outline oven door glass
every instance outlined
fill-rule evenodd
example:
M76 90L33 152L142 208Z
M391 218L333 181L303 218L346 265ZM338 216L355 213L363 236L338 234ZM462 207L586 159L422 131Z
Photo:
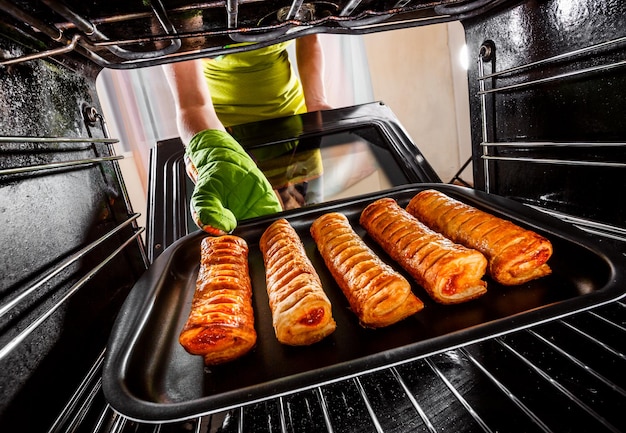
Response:
M374 126L365 126L354 130L314 136L293 140L245 147L259 166L281 198L283 209L288 210L379 191L409 183L408 177L400 168L398 163L380 134ZM189 179L186 183L186 195L188 199L193 190L193 185ZM188 226L193 232L196 228L188 211Z
M281 197L284 211L377 192L406 184L442 182L386 106L377 104L359 106L319 113L309 113L230 127L229 131L254 159ZM158 246L153 258L174 241L198 229L189 213L189 199L194 186L184 173L183 146L178 138L159 142L152 151L151 168L152 177L150 188L148 226L150 245Z

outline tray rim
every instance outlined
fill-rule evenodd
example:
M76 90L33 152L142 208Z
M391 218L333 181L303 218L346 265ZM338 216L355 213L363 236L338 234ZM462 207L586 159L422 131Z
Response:
M600 244L597 239L575 226L514 200L457 185L443 184L417 183L399 186L377 192L352 197L245 221L240 224L241 228L264 224L279 218L296 219L316 213L333 211L347 205L370 202L382 197L426 189L435 189L453 196L461 195L472 199L484 209L518 220L529 214L532 218L524 224L542 231L548 229L563 239L581 246L604 260L609 266L610 277L605 285L591 293L534 308L505 317L360 358L272 380L268 382L183 402L159 403L142 399L132 394L125 381L129 361L132 351L128 350L139 337L153 305L152 296L159 288L158 282L161 274L158 269L167 270L181 247L209 235L199 230L177 240L165 250L139 279L123 304L110 336L103 365L102 385L105 398L114 410L129 419L147 423L175 422L219 412L272 399L414 361L418 359L541 324L612 302L626 296L626 288L619 290L625 282L623 258L610 246ZM247 399L235 398L240 394L261 395Z

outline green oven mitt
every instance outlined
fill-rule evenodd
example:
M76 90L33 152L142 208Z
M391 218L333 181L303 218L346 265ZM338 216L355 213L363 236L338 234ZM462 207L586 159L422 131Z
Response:
M193 219L202 230L215 235L229 233L237 227L237 221L278 212L282 210L279 200L268 180L241 146L230 134L219 130L206 130L198 133L192 138L186 149L187 172L195 183L195 187L190 202Z

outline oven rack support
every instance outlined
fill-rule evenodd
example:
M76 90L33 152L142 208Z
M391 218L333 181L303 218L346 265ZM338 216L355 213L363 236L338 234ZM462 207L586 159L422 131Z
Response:
M252 5L259 0L222 0L181 5L167 9L161 0L148 0L143 2L144 10L129 12L115 11L100 17L86 17L59 0L44 0L37 14L62 17L66 22L47 22L10 0L0 0L0 7L15 21L7 24L18 33L29 37L33 46L52 48L0 60L0 67L76 52L102 67L129 68L154 65L170 61L221 55L251 49L230 46L232 42L250 42L260 47L282 42L303 35L318 32L345 34L362 34L427 25L464 19L476 16L512 0L402 0L380 5L362 0L340 0L331 9L332 2L292 0L285 6L261 19L244 22L240 6ZM223 9L224 22L212 22L210 28L196 25L182 31L172 22L174 16L192 11L203 12ZM149 34L140 31L123 38L106 34L98 28L107 25L132 28L132 23L142 20L143 26L151 29ZM156 45L155 49L135 50L129 48L147 43ZM202 46L186 46L186 41L205 39ZM318 15L315 11L315 3L328 4ZM261 22L275 13L276 19L269 23ZM28 30L20 24L26 23Z
M89 136L91 140L93 140L92 131L92 127L99 125L105 138L95 139L106 144L109 154L116 159L123 159L123 156L121 157L116 156L116 151L114 146L119 140L110 138L109 130L104 116L93 106L85 104L82 107L83 120ZM113 165L115 173L120 182L119 186L122 192L123 198L127 209L132 209L132 205L129 194L124 181L123 180L123 175L119 164L115 163ZM144 262L147 266L149 262L146 251L142 244L140 246ZM134 228L136 231L137 227L135 224Z
M490 73L485 73L485 64L490 63L495 69L493 52L495 48L491 41L485 42L480 48L477 60L479 90L477 94L480 99L482 143L481 143L484 174L485 191L490 192L491 184L490 161L512 161L534 163L625 168L626 163L622 162L582 160L575 160L564 158L510 157L493 155L490 149L505 148L531 149L548 148L562 149L603 147L610 148L626 148L626 142L526 142L522 141L508 142L498 142L493 135L492 129L488 119L495 119L496 113L489 113L487 97L498 93L511 92L534 86L576 78L600 72L626 67L626 59L579 69L572 71L498 87L487 88L486 82L495 83L498 78L509 77L516 73L566 60L573 60L583 55L589 55L605 49L619 47L626 44L626 37L618 37L604 42L525 64Z
M23 173L28 173L45 170L60 169L105 162L123 159L123 156L111 156L107 157L101 157L91 158L54 163L50 163L38 165L27 166L4 169L0 169L0 175L11 175Z
M67 151L86 150L95 144L105 144L109 156L100 156L33 165L20 166L0 169L0 176L7 177L32 174L43 171L71 169L112 162L114 172L120 183L120 187L125 206L130 212L128 218L97 239L91 242L53 266L24 289L16 296L10 298L0 306L0 318L6 317L17 307L28 300L30 296L59 274L102 246L105 242L129 227L132 228L130 236L126 239L112 252L81 277L44 311L36 317L18 333L0 347L0 361L6 357L63 305L103 268L124 250L130 243L136 242L140 248L144 265L147 269L149 263L140 237L146 229L138 227L137 220L140 214L132 212L130 201L117 161L124 158L115 154L113 145L120 140L108 138L108 132L103 118L92 107L85 107L83 111L88 134L91 135L90 126L99 120L105 138L100 138L25 136L0 136L0 146L9 150L22 150L24 146L35 145L41 148L49 148L55 151Z
M133 214L128 220L117 226L95 241L89 244L68 257L50 270L17 296L0 306L0 318L6 315L20 303L62 271L68 268L79 260L98 247L113 236L132 223L139 217L139 214Z
M142 228L126 240L100 263L83 276L66 291L55 303L21 331L14 337L0 348L0 360L2 360L49 318L90 280L129 245L133 242L138 240L139 236L143 233L144 229ZM54 269L41 280L28 288L25 293L30 294L37 288L60 272L61 270L74 263L85 255L81 249L81 254L75 255L66 263L62 264L62 266ZM99 245L113 233L111 232L98 240L95 244L88 247L89 251ZM18 302L11 302L8 309L2 312L5 314L25 297L21 296L14 300ZM133 222L135 217L127 222Z
M0 169L0 177L7 182L41 176L42 172L50 171L53 176L59 171L71 172L91 167L114 176L110 180L116 183L120 190L115 194L125 206L113 227L109 227L95 239L89 239L86 244L79 245L79 249L53 263L37 273L16 293L6 295L0 307L0 320L10 321L23 316L23 326L14 334L5 336L0 346L0 360L10 362L11 357L18 356L28 339L36 339L45 334L50 323L54 323L56 314L64 314L76 297L84 293L88 283L97 278L106 278L104 274L115 260L127 260L120 257L131 249L138 251L138 263L143 263L144 270L149 265L141 237L146 230L137 226L139 214L132 211L118 163L124 157L115 155L113 145L119 140L108 138L97 138L9 136L0 136L0 152L12 153L16 151L73 152L91 153L98 144L97 156L65 161ZM88 414L101 403L101 367L104 357L104 349L94 364L80 382L50 431L55 431L56 425L64 425L59 431L76 430ZM46 305L40 310L24 315L35 297L50 287L54 288L46 296ZM113 412L108 406L99 417L104 423ZM81 267L83 262L90 262L88 267L79 273L73 270ZM60 280L66 282L61 289L57 284ZM105 125L101 123L104 134L108 135ZM66 278L69 273L72 280ZM87 124L89 136L91 132Z
M104 118L93 107L87 106L82 109L86 125L90 138L19 136L0 136L0 145L5 144L9 146L16 144L20 145L27 144L49 144L58 149L67 144L71 145L85 143L84 147L73 147L67 150L83 150L95 143L106 144L110 156L104 156L36 165L0 169L0 176L7 176L49 170L66 169L113 161L113 168L116 175L121 182L120 186L124 202L128 210L132 208L130 197L126 187L122 180L123 176L119 164L114 162L125 158L120 155L116 155L114 144L119 143L118 139L109 138L108 130ZM90 126L99 123L105 138L91 137ZM147 267L149 261L145 250L142 246L143 260ZM132 218L133 228L137 231L136 218Z

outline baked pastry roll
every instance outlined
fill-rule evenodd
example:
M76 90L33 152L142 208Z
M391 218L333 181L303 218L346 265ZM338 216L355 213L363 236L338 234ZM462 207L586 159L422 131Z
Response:
M288 345L310 345L323 339L335 330L336 324L332 316L331 304L323 289L318 275L306 254L304 247L297 233L286 219L281 218L272 223L261 236L259 244L264 259L267 290L276 338L282 343Z
M509 221L499 218L461 202L435 190L425 190L414 196L407 206L407 211L434 230L439 232L454 241L482 252L489 260L488 271L494 280L505 285L516 285L551 274L551 270L547 262L554 251L549 240L534 232L520 227Z
M204 238L201 244L201 261L189 317L179 337L180 344L191 354L203 356L206 365L214 365L233 360L245 354L255 345L257 336L254 326L254 317L252 303L252 292L248 266L248 246L242 238L230 235Z
M365 243L353 229L345 215L338 213L328 213L315 220L310 229L311 234L326 265L347 299L352 309L363 326L376 328L391 325L421 310L424 305L412 292L410 283L390 266L381 260Z
M399 206L393 198L382 198L368 205L361 214L360 223L371 237L424 288L432 299L443 304L452 304L472 300L486 293L486 282L482 280L487 266L487 259L479 252L454 243L440 234L431 230Z

